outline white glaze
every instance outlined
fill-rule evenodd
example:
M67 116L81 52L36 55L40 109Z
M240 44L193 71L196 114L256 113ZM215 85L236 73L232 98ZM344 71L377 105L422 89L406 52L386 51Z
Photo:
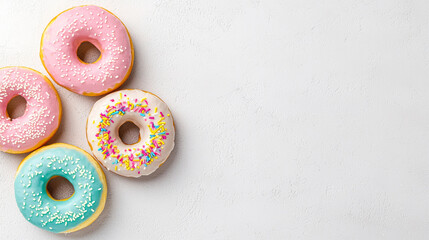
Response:
M139 177L142 175L148 175L154 172L168 157L174 147L175 130L171 113L167 105L158 97L150 93L140 90L123 90L112 93L102 98L95 103L88 117L87 126L87 139L91 147L93 153L97 160L109 170L123 176L132 177ZM137 152L134 150L148 145L151 133L147 125L151 121L158 122L162 116L160 113L162 112L165 119L161 122L165 122L164 127L167 133L166 138L162 140L164 143L160 149L159 155L150 162L146 167L143 165L133 168L127 168L125 164L119 165L116 157L109 156L105 157L101 150L97 136L100 132L99 122L103 120L100 114L105 113L107 106L112 106L120 102L129 101L134 104L136 99L139 101L146 98L148 105L147 109L152 109L144 117L135 112L128 112L123 115L115 114L110 119L114 121L106 128L110 131L110 135L114 141L111 145L115 145L121 154L129 156ZM120 140L118 131L120 126L127 121L131 121L140 128L140 141L131 145L127 145ZM158 111L155 113L155 108ZM151 117L155 119L148 119Z

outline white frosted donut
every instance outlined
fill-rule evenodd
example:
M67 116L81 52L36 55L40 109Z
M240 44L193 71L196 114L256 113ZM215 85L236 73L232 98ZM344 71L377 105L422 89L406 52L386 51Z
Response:
M151 174L167 159L174 147L175 130L172 115L167 105L158 97L151 93L136 89L114 92L102 98L95 103L88 117L87 124L87 139L93 153L97 160L109 170L120 175L128 177L138 177ZM140 128L140 137L137 143L130 145L123 143L119 136L119 127L126 122L131 122Z

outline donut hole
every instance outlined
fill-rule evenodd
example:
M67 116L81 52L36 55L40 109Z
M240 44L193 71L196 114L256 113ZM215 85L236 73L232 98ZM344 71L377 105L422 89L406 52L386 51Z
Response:
M78 57L82 62L90 64L95 62L100 58L101 54L100 50L94 45L90 42L87 41L83 41L79 46L77 50L77 55Z
M139 142L140 140L140 128L133 123L134 122L128 121L126 122L120 126L119 131L119 137L124 144L131 145Z
M27 102L24 97L18 95L14 97L8 102L7 108L6 110L8 115L11 120L18 118L24 115L26 109L27 103Z
M48 182L46 187L48 195L53 199L58 201L65 200L69 198L73 195L75 191L73 186L70 181L69 182L66 178L59 176L53 176Z

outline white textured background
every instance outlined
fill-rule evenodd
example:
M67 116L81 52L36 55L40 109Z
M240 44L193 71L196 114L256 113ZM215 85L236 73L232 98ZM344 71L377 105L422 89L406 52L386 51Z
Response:
M107 173L109 192L106 209L95 223L82 231L66 235L56 235L34 227L22 217L15 203L13 187L15 170L24 156L0 153L0 239L289 239L428 239L429 232L429 1L404 0L367 1L357 0L295 1L279 0L194 0L178 1L168 0L64 1L2 1L0 5L0 66L22 65L34 68L46 74L38 56L41 33L49 21L60 12L72 6L90 3L101 5L114 13L127 25L134 43L136 56L133 72L122 88L139 88L156 93L168 103L176 119L177 133L176 148L167 163L152 176L134 180ZM50 142L65 142L89 150L85 137L85 119L97 97L84 97L57 87L63 101L64 118L59 131Z

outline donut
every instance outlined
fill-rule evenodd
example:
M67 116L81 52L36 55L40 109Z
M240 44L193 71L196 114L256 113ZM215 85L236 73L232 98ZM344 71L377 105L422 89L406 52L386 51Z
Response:
M51 138L57 130L60 124L62 112L61 102L58 94L51 82L42 74L32 69L24 67L6 67L0 69L0 150L4 152L13 153L26 153L38 148ZM10 118L7 112L7 106L10 100L18 95L23 97L27 102L24 114L20 117L13 119Z
M107 193L107 186L105 176L101 168L91 155L79 148L68 144L61 143L57 143L40 148L29 155L20 164L17 171L14 185L16 202L22 214L28 221L36 226L48 231L56 233L67 233L76 231L84 228L94 222L104 209ZM47 190L47 185L50 180L59 176L66 178L73 186L75 191L70 198L62 200L57 200L52 197Z
M167 104L154 94L136 89L132 89L114 92L98 100L94 105L88 117L87 124L87 139L94 156L103 166L117 174L128 177L138 177L151 174L161 165L166 161L174 147L175 129L172 116ZM140 128L140 137L137 143L129 145L124 143L119 136L119 127L126 122L131 122Z
M42 36L40 51L40 56L43 64L46 70L55 82L73 92L84 95L93 96L102 95L112 91L120 86L128 77L132 69L134 57L133 45L129 34L124 24L117 17L107 10L97 6L87 5L72 8L61 13L52 20L45 29ZM101 53L99 59L93 63L86 63L80 60L77 54L77 48L84 42L89 42L95 46Z

